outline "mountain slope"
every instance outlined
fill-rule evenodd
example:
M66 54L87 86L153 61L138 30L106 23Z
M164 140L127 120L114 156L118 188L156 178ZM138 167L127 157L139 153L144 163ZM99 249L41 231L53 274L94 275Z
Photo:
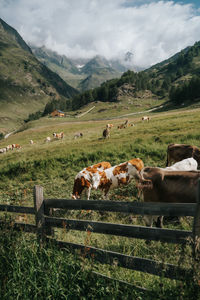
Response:
M64 55L60 55L55 52L50 50L43 47L38 48L34 46L31 46L33 52L36 57L45 65L60 76L67 82L68 82L73 86L81 91L87 90L99 86L103 81L122 76L121 73L127 69L120 64L120 63L109 61L99 55L90 60L84 60L79 65L78 60L69 59Z
M63 99L67 100L78 93L76 89L73 88L69 85L55 73L50 70L36 59L31 50L17 32L17 31L0 19L0 122L1 124L0 131L7 132L8 130L16 128L29 114L44 109L45 104L53 99Z
M176 54L171 58L146 70L137 73L130 70L126 72L118 79L113 79L102 83L100 87L78 95L72 99L72 108L75 110L91 102L98 101L118 102L126 99L128 105L138 100L143 101L142 99L147 98L151 99L155 97L163 101L163 98L167 103L170 99L170 107L180 105L189 105L196 101L200 101L200 95L198 87L200 80L200 42L196 42L193 46L187 48ZM181 100L177 101L179 96L181 96ZM195 88L195 94L193 91ZM186 95L182 95L185 93L186 91Z

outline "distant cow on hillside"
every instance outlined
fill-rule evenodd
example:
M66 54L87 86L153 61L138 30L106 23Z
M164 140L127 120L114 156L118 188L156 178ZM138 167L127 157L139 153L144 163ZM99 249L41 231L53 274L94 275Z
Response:
M63 139L64 135L64 133L62 132L60 133L53 133L53 137L56 139Z
M12 144L12 151L15 147L17 149L21 149L21 146L18 144Z
M46 142L50 142L51 140L51 138L49 137L45 137L47 138L43 141Z
M143 116L142 119L142 121L149 121L150 119L151 118L147 116Z
M168 166L172 164L172 162L177 162L183 160L183 159L193 157L197 162L199 167L200 165L200 151L198 147L190 145L182 144L170 144L167 149L167 159L166 166Z
M83 133L79 132L80 133L76 133L74 136L74 139L78 138L83 137Z
M110 128L107 128L103 130L103 138L109 138L110 136Z

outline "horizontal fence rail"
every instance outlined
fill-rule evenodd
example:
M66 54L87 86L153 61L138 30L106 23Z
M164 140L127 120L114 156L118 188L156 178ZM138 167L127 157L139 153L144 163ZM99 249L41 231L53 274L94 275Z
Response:
M31 214L35 214L35 209L32 207L28 207L18 206L10 205L0 204L0 211L12 212L19 213Z
M7 222L0 220L0 225L7 225L5 224L9 225L11 229L19 231L23 231L28 232L37 233L37 229L36 225L32 224L23 223L17 222Z
M194 216L196 209L196 203L158 203L136 202L138 201L130 202L107 201L103 200L79 200L57 199L44 199L45 209L52 208L56 208L74 210L97 210L115 212L132 213L138 215L154 215L177 216Z
M91 231L90 232L107 234L121 236L132 238L136 238L150 240L160 241L172 243L186 243L188 239L192 238L192 231L175 230L169 229L153 228L141 226L125 225L99 222L78 220L71 220L62 218L58 218L50 217L45 216L45 224L51 226L55 227L64 228L68 230Z
M175 279L183 279L187 276L192 276L192 271L184 269L174 265L170 264L163 263L148 259L125 255L115 252L105 250L93 247L83 245L60 241L48 237L47 241L63 249L80 250L83 257L87 258L91 258L98 261L103 264L107 264L137 271L148 273L154 275L160 276L164 275L166 278Z
M55 245L64 250L68 248L73 251L78 249L83 257L90 258L104 264L108 264L133 270L147 273L158 276L163 276L172 279L184 280L186 277L192 279L193 269L183 269L178 266L149 259L131 256L120 253L110 251L84 245L67 242L59 241L50 237L53 233L52 227L62 228L66 230L79 230L79 231L113 235L117 236L149 240L160 241L170 243L184 244L188 242L196 247L196 241L200 234L200 180L198 188L197 203L158 203L128 202L93 200L51 199L44 199L43 192L43 187L39 186L34 186L34 207L26 207L1 204L0 211L35 215L35 225L23 223L0 221L0 225L8 223L11 228L28 232L36 233L40 242L46 241ZM138 215L171 216L190 216L194 217L193 227L193 231L188 231L131 225L119 224L115 224L103 222L84 220L73 220L65 218L52 217L53 209L80 210L87 210L115 212Z

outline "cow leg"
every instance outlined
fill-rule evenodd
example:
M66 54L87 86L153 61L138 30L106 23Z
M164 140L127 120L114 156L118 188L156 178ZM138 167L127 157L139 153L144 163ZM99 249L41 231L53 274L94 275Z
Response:
M163 228L163 216L159 216L157 219L156 223L156 227L161 228Z
M144 219L146 226L151 227L152 227L153 223L153 216L146 215L145 214Z
M90 199L91 187L89 187L87 191L87 200L89 200Z

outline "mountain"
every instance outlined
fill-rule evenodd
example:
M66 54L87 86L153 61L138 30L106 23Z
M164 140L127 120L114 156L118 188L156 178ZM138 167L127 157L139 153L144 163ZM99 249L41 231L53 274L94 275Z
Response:
M67 82L71 84L75 88L79 89L81 91L87 90L91 88L98 87L101 83L105 81L113 78L120 77L123 72L127 70L119 61L106 60L103 56L96 56L91 59L68 59L65 55L61 55L44 47L45 46L38 48L32 45L31 48L34 54L42 63L55 72Z
M188 47L177 53L167 60L155 65L144 71L136 72L129 70L122 74L121 78L112 79L102 83L100 87L93 89L87 92L83 92L72 99L72 106L74 110L91 102L97 101L108 102L114 102L118 103L127 99L127 104L136 102L137 101L144 101L141 99L157 99L159 105L159 100L165 101L168 107L177 107L177 105L190 105L196 102L200 101L200 42L196 42L193 46Z
M14 129L31 113L33 113L39 110L43 110L47 102L51 101L53 99L64 99L67 104L68 99L77 94L79 92L69 85L54 72L53 72L43 64L36 59L30 48L21 37L16 30L0 19L0 109L0 131L5 132L9 129Z

